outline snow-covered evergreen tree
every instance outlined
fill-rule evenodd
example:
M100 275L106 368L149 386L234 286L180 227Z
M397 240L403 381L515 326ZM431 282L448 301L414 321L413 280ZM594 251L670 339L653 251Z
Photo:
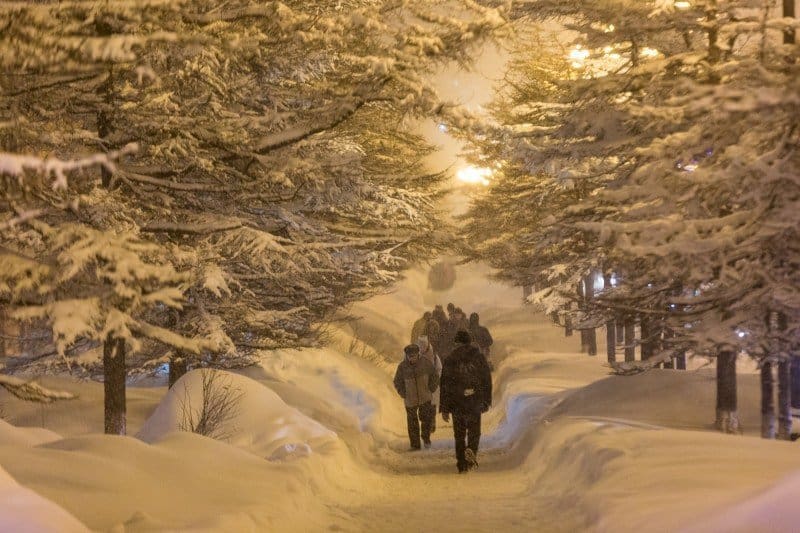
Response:
M430 148L409 130L411 118L431 112L441 104L425 78L436 66L450 60L467 61L467 50L504 24L499 12L467 1L423 2L238 2L222 4L192 0L142 3L121 0L97 4L83 1L2 6L0 17L13 30L0 37L0 58L7 73L2 89L3 149L23 153L56 153L65 158L98 151L113 151L135 141L140 149L100 173L82 172L70 180L67 192L52 195L43 185L22 195L28 210L41 209L40 222L2 236L16 251L7 259L16 265L22 255L38 267L59 252L66 261L44 270L60 283L38 282L36 300L15 300L19 316L46 316L54 324L65 324L63 302L96 297L90 287L106 285L109 273L125 270L114 250L136 254L142 271L113 282L132 301L100 303L129 318L115 322L133 332L113 336L136 348L137 332L172 345L175 362L202 346L211 365L245 364L257 349L314 342L314 329L339 307L387 287L421 250L441 245L431 196L442 176L426 176L420 162ZM106 339L107 329L98 318L55 338L65 355L81 339ZM134 354L134 367L145 368L170 355L148 346ZM141 300L157 288L171 300L144 299L155 307L145 309ZM70 261L90 267L64 275ZM131 327L132 321L152 326L146 333ZM91 255L75 245L93 242ZM81 253L81 262L68 254ZM155 279L148 268L161 272Z
M724 370L740 349L758 357L766 339L765 318L771 309L787 314L787 327L779 336L788 341L798 325L797 286L794 272L796 214L797 132L792 123L797 113L797 45L782 44L781 34L789 22L780 13L749 2L709 2L694 3L591 2L577 6L555 3L539 13L565 15L565 25L577 31L580 43L561 55L575 63L571 75L544 59L525 56L513 71L510 93L498 106L499 127L479 127L475 145L498 153L504 161L497 183L471 214L470 237L509 277L530 282L558 282L540 295L561 298L574 294L575 281L596 266L616 274L622 284L597 298L598 310L630 312L666 325L674 334L672 345L691 343L696 352L725 356ZM481 230L497 213L489 208L510 190L517 191L517 202L504 202L509 227L496 236ZM735 431L735 383L732 393L721 394L731 404L719 405L718 423ZM502 258L496 251L513 250Z

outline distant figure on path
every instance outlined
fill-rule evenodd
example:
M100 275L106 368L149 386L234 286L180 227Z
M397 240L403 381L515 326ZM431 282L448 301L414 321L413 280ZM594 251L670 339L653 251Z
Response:
M472 312L469 318L469 332L472 338L473 342L479 349L489 365L490 369L493 369L493 365L490 357L490 347L493 343L493 339L488 329L479 323L479 317L478 313Z
M407 414L408 433L411 451L421 449L420 437L426 448L430 447L431 424L435 413L431 402L433 393L438 387L434 365L427 359L421 358L419 347L415 344L410 344L404 348L405 358L398 366L393 383L399 395L403 398Z
M436 353L442 358L443 358L450 353L446 351L448 319L442 305L435 305L432 315L432 318L438 323L438 333L436 336L428 335Z
M420 356L425 359L429 360L433 364L435 372L435 379L438 384L439 382L442 370L442 362L429 340L428 336L422 335L417 341L420 351ZM440 401L440 388L439 387L433 392L431 401L432 405L431 427L430 432L435 432L436 426L436 415Z
M448 358L443 363L441 379L441 404L440 408L443 418L447 422L452 413L458 473L464 473L477 466L477 459L481 430L481 414L486 412L491 405L492 395L492 386L490 369L479 349L471 344L472 339L467 331L460 330L455 335L456 347Z
M425 335L427 330L429 321L432 319L432 312L426 311L421 318L415 321L412 327L410 344L416 343L417 339L422 335Z

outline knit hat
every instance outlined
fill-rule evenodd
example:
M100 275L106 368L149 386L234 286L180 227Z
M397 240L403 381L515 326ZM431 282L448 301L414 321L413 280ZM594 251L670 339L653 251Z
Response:
M457 343L468 344L472 341L470 334L464 330L460 330L456 332L454 340Z

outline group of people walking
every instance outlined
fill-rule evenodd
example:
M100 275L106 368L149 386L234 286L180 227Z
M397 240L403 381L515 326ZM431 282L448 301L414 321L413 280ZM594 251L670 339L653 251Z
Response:
M471 313L468 320L462 308L456 306L452 303L447 303L447 315L441 305L436 305L432 311L426 311L412 326L410 344L416 343L421 336L426 336L432 346L435 353L443 357L451 353L455 346L455 336L458 331L466 331L470 334L472 341L479 349L491 366L490 348L493 343L493 339L487 328L480 324L478 312Z
M487 329L480 325L477 313L472 313L468 322L462 310L451 303L447 305L449 316L444 315L443 307L438 304L432 312L427 312L412 326L412 342L404 348L404 360L398 365L393 384L404 401L407 414L408 434L412 451L431 447L430 435L436 430L436 412L440 412L447 423L452 415L458 473L464 473L477 466L477 455L480 438L481 415L489 409L492 399L492 387L489 348L493 341Z

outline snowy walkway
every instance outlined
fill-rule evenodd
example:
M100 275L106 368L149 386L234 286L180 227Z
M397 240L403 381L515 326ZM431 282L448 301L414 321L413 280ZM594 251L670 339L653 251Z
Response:
M485 312L485 320L498 340L494 352L499 370L493 374L495 385L495 405L484 418L479 456L480 468L465 475L456 474L452 424L446 423L437 414L437 429L433 436L431 449L411 452L403 435L405 427L393 428L400 436L384 446L366 450L356 444L351 447L360 451L355 459L380 476L380 490L366 489L358 505L344 505L336 508L337 521L329 529L344 531L576 531L586 526L587 518L575 508L569 517L556 511L563 501L556 501L536 490L529 470L519 467L526 461L536 429L535 424L548 409L553 400L552 394L531 392L531 390L557 391L562 388L554 385L552 376L546 376L537 384L529 377L524 378L524 387L515 387L515 374L528 377L531 370L518 367L533 352L571 347L571 341L555 340L562 334L543 320L533 321L534 313L527 307L514 312ZM512 358L518 362L512 369L502 361ZM340 434L346 442L349 438L347 434Z

